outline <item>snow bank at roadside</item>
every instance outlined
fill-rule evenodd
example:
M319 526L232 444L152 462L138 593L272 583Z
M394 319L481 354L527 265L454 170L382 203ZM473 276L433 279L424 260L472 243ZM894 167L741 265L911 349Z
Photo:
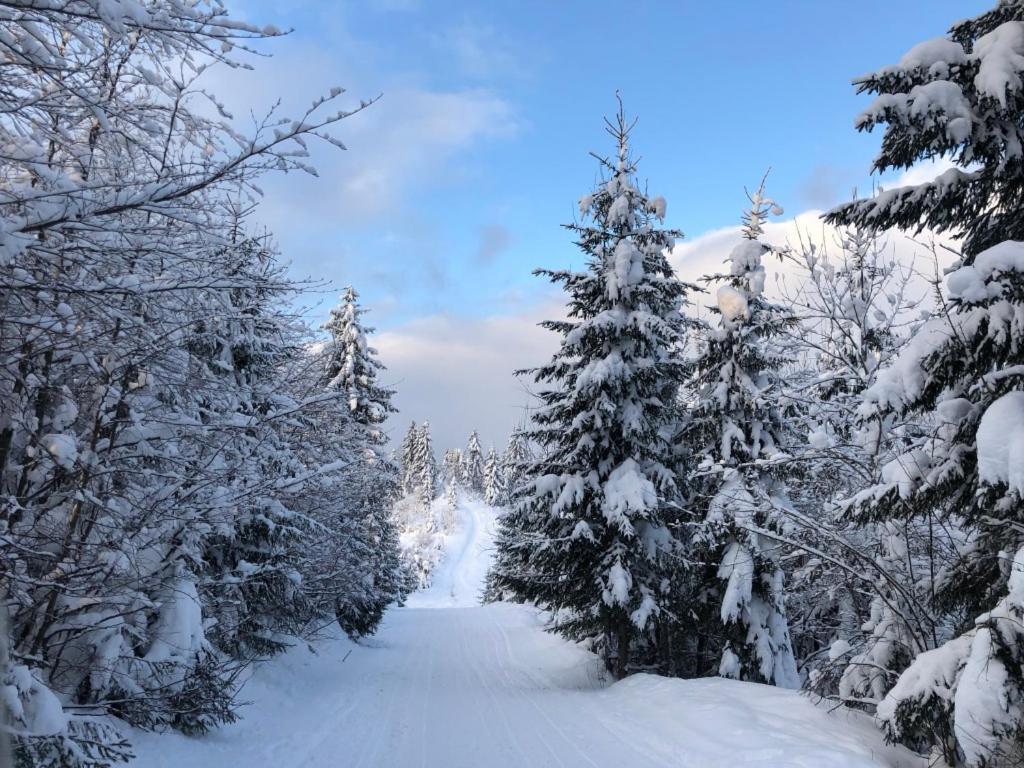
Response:
M625 724L671 734L671 741L665 745L678 768L711 768L755 765L776 768L878 768L925 768L927 760L901 747L885 744L882 734L869 715L843 708L835 709L797 692L775 687L718 678L683 680L638 674L616 683L599 694L610 714Z
M238 699L248 704L240 709L238 721L221 727L202 737L189 737L177 732L155 733L132 729L129 734L136 757L127 768L273 768L277 766L299 767L306 763L303 751L308 749L310 755L328 738L351 710L360 704L358 690L350 683L354 672L351 652L358 647L339 631L314 647L301 641L284 653L249 670Z

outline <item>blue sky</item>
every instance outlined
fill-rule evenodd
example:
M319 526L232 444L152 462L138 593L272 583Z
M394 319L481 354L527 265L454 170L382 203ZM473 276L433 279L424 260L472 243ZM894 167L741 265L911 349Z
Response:
M529 274L533 267L581 263L562 224L572 220L578 200L595 181L596 164L587 152L609 150L601 118L614 110L616 89L639 121L633 142L651 191L668 198L668 223L691 237L736 223L744 192L771 165L769 192L791 213L829 206L870 185L868 170L880 137L855 133L852 122L868 98L854 94L851 78L894 60L915 43L943 33L955 20L990 7L991 0L901 0L733 2L437 2L430 0L368 0L362 3L245 1L240 10L249 20L294 28L292 35L264 46L275 58L257 63L255 73L225 75L225 101L237 110L266 107L278 92L292 111L336 83L358 98L384 93L379 103L342 125L336 133L349 147L347 154L320 147L313 153L322 178L271 179L261 217L275 232L295 272L332 285L312 299L330 303L336 287L351 282L359 288L379 328L397 335L444 320L448 328L496 317L529 315L552 300L547 286ZM413 407L412 418L451 416L425 413L426 404ZM415 375L403 370L402 386L416 387Z

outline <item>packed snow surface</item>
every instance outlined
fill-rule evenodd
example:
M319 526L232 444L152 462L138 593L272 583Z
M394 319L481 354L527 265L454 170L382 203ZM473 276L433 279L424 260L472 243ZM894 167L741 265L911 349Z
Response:
M924 767L925 761L900 748L886 746L873 722L863 715L821 707L794 691L721 679L685 681L640 674L611 685L594 655L542 630L542 618L531 608L505 604L481 606L477 602L493 546L496 511L471 499L460 506L461 528L448 538L448 555L435 572L431 588L412 596L405 607L390 610L378 635L357 645L341 638L311 649L302 645L256 669L241 695L252 704L243 709L241 721L202 738L134 732L138 756L132 768L224 768L544 768L708 768L742 766L864 768L871 766Z

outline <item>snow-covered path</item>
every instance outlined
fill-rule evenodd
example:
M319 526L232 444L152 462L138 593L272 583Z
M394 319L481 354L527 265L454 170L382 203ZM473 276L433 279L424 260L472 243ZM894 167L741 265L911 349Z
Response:
M627 768L743 766L923 766L911 753L883 746L876 730L865 718L825 712L794 692L721 680L681 681L641 675L609 687L594 656L541 630L536 612L517 605L477 605L493 541L494 511L472 500L461 507L462 528L449 539L449 555L436 571L432 588L411 597L406 607L390 611L378 635L358 646L340 638L313 651L301 647L259 668L242 694L254 703L243 711L243 720L199 740L173 735L135 734L138 768L222 768L482 768L601 767Z

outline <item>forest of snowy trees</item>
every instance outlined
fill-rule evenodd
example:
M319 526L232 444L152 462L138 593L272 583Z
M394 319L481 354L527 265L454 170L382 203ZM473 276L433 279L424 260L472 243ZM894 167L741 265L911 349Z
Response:
M474 430L459 447L435 446L429 421L413 422L402 438L385 430L398 411L357 290L345 287L335 308L311 322L293 309L302 291L259 218L260 178L270 173L307 172L312 141L344 148L336 133L354 113L374 107L333 88L295 118L268 112L245 133L207 85L207 68L247 66L235 55L281 32L237 21L218 3L165 0L0 0L0 572L6 633L0 633L0 707L16 766L27 768L105 768L132 757L126 727L200 735L240 717L239 681L248 668L339 627L351 639L375 633L388 608L430 583L464 499L503 510L484 599L536 604L551 630L596 652L611 676L722 677L791 689L872 714L887 738L952 766L1023 765L1024 753L1024 0L1007 0L855 82L874 98L855 126L882 132L875 171L903 170L942 157L954 166L931 181L856 198L827 212L828 241L771 242L765 224L782 213L760 168L737 196L738 236L720 272L685 283L668 258L682 232L669 226L666 199L648 194L630 142L634 123L622 106L606 123L611 153L597 156L599 179L567 227L586 266L536 272L564 291L566 314L542 324L559 339L554 356L523 372L538 401L505 445L490 445ZM934 234L954 238L953 266L939 274ZM896 259L891 240L917 236L916 261Z
M622 111L606 125L613 144L597 187L580 200L580 220L569 227L587 260L584 271L540 271L567 294L567 319L545 323L561 339L551 361L529 372L542 400L527 435L538 456L513 488L511 510L503 518L488 597L534 602L550 611L552 630L593 647L617 677L640 671L686 677L716 675L797 688L875 713L888 737L956 766L1018 765L1024 758L1024 484L1019 431L1024 424L1024 253L1021 194L1024 189L1024 2L1004 0L990 13L956 24L946 37L915 45L899 62L857 80L857 89L876 95L856 127L884 129L876 170L902 169L941 156L956 164L929 183L879 192L838 207L825 216L837 231L833 242L768 243L763 223L781 211L760 184L748 190L741 231L723 272L686 285L673 274L665 253L679 233L662 227L667 204L643 192L629 142L631 124ZM927 233L953 234L961 247L952 268L930 286L913 275L934 270ZM886 243L899 231L921 234L921 264L897 262ZM767 290L784 264L789 278L772 299ZM694 305L709 305L705 320Z
M395 503L393 519L399 533L404 572L411 588L426 587L431 583L431 572L443 556L446 537L457 526L456 511L461 501L468 498L478 500L492 507L506 507L510 502L509 488L518 484L528 464L528 445L524 431L513 429L506 450L498 451L493 445L484 454L477 431L470 432L465 448L449 448L444 451L442 462L438 465L428 422L417 424L413 421L405 433L398 462L401 469L401 495Z
M30 2L0 2L3 71L0 168L0 566L10 639L0 653L0 678L18 766L98 768L127 757L131 747L108 716L139 728L202 733L238 716L235 683L243 669L336 621L354 637L373 631L387 605L402 596L406 582L391 512L399 477L384 449L383 421L393 409L354 289L347 290L317 339L292 313L289 299L302 288L287 277L271 237L256 225L257 182L264 173L305 170L308 141L339 143L329 132L354 111L337 107L339 88L293 120L271 113L242 135L204 84L209 65L236 66L231 52L280 33L234 21L219 5L167 2Z

